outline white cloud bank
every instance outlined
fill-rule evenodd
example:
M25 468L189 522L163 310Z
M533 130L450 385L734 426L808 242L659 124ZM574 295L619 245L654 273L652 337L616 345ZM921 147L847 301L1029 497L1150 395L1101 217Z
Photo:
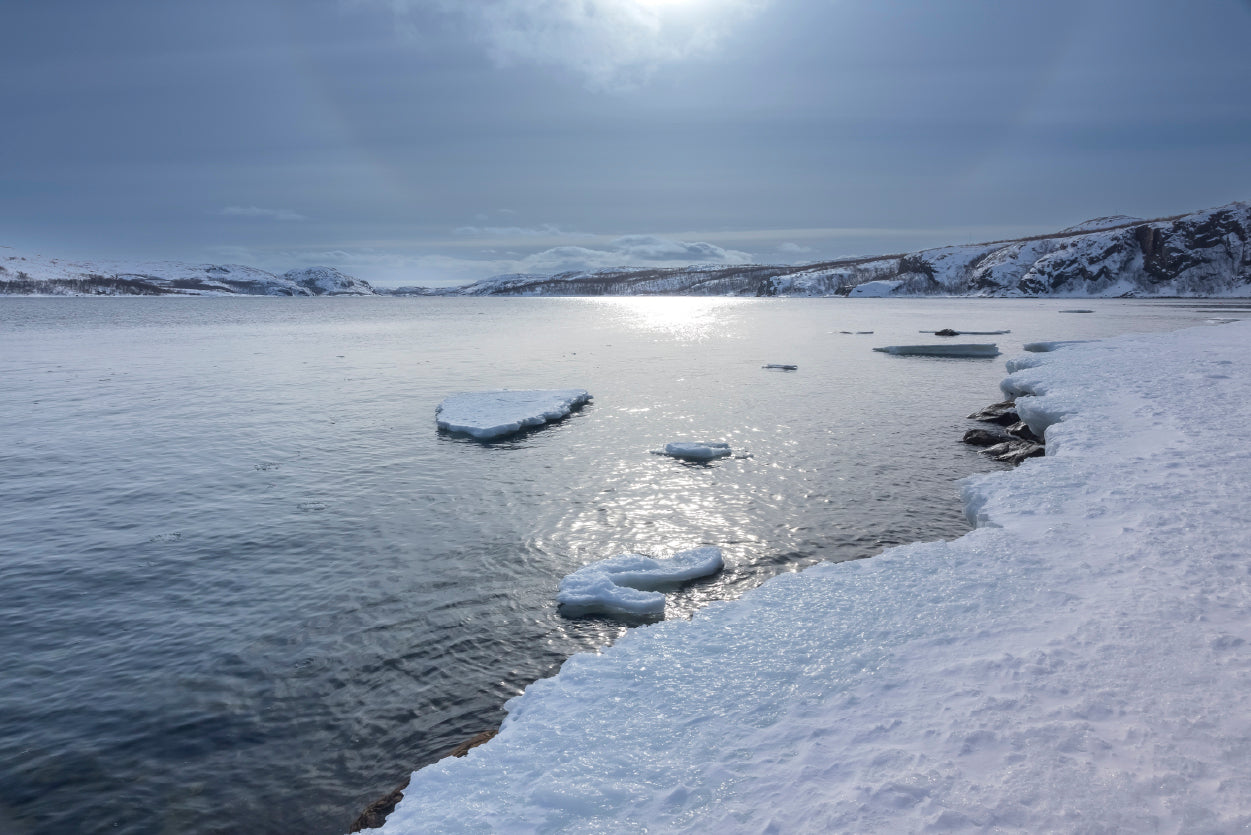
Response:
M686 0L670 4L645 0L471 0L385 0L396 13L399 27L411 33L413 13L434 11L466 21L471 32L498 65L530 64L566 68L582 76L589 87L600 89L632 88L646 81L660 66L711 52L734 29L763 9L771 0Z
M273 272L281 273L294 267L327 265L382 287L405 286L454 286L504 274L521 273L548 274L619 267L683 267L695 264L743 264L755 261L750 253L722 247L707 242L678 240L652 235L626 235L605 243L591 246L559 245L527 253L486 249L479 258L433 253L417 254L367 247L270 251L264 252L236 247L217 248L212 255L232 261L256 265Z

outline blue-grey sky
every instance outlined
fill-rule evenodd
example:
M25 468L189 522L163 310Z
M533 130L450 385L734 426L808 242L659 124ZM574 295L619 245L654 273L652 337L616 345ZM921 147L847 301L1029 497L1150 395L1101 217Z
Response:
M460 283L500 273L611 266L732 262L789 263L1051 231L1100 215L1162 216L1251 198L1251 9L1248 0L1052 0L876 0L149 0L46 0L0 4L0 244L63 257L239 262L277 270L326 263L381 285Z

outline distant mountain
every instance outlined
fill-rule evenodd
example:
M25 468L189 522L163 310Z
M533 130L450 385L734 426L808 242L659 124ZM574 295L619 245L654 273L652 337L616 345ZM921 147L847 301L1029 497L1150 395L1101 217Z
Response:
M544 275L522 274L501 276L456 288L377 288L328 266L292 270L281 276L241 265L190 265L172 262L125 266L24 256L0 247L0 294L92 295L217 295L568 296L619 295L792 296L910 296L1241 297L1251 296L1251 203L1237 202L1214 209L1150 221L1124 216L1098 218L1049 235L985 243L942 247L911 253L843 259L793 266L745 265L699 265L677 268L618 268Z
M277 296L373 295L374 291L367 282L345 275L330 266L292 270L281 276L245 265L192 265L171 261L130 264L115 262L78 262L35 255L23 255L7 248L0 248L0 294L21 295L242 295Z
M1006 297L1037 296L1117 297L1184 296L1251 296L1251 203L1237 202L1219 208L1151 221L1123 216L1098 218L1053 234L979 244L948 246L911 253L837 260L794 266L698 266L664 269L625 268L563 273L551 276L507 275L444 291L422 290L426 294L490 296L589 295L898 296L933 295Z
M282 278L310 291L312 295L328 295L332 296L353 295L375 295L374 289L365 281L343 274L336 268L320 266L291 270L285 273Z

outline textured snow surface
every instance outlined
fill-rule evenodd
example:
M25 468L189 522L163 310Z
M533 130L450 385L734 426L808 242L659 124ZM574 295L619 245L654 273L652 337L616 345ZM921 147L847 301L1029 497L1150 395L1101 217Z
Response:
M570 616L590 614L622 615L663 615L666 597L659 589L715 574L724 567L721 549L714 547L701 547L682 551L667 559L657 559L643 555L629 553L590 564L562 579L557 597L563 613Z
M459 394L448 397L436 408L436 418L438 427L447 431L468 434L479 439L488 439L512 434L528 426L535 426L564 418L575 408L589 402L593 397L584 389L562 389L558 390L497 390Z
M1048 456L964 482L965 508L979 527L958 540L897 546L874 558L784 574L734 602L714 604L687 621L668 621L631 631L598 654L581 654L513 700L500 735L462 759L447 759L416 772L385 833L470 832L1080 832L1227 833L1251 826L1251 456L1251 322L1076 345L1039 355L1005 384L1037 413L1062 416L1047 428Z

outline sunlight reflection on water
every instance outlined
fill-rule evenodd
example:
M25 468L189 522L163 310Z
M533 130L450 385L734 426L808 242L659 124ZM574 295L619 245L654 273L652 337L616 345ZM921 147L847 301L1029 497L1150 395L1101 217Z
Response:
M717 297L608 297L589 300L606 309L616 324L623 327L656 333L678 341L696 342L705 340L714 335L730 336L734 323L734 316L751 300Z

